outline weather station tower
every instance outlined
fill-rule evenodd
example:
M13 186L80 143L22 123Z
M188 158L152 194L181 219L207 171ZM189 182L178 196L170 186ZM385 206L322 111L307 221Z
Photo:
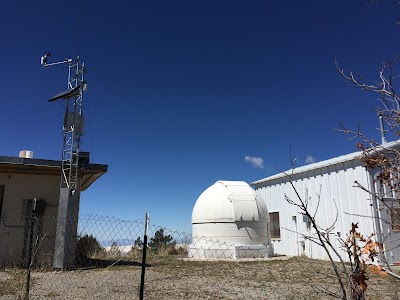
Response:
M77 221L70 217L78 214L73 213L79 209L79 199L80 189L79 170L81 169L82 161L88 160L88 152L81 152L81 139L84 132L83 101L84 94L87 90L87 84L84 78L86 70L84 62L80 62L79 56L74 60L69 58L61 61L49 63L48 61L51 54L48 52L41 57L41 65L45 68L64 64L68 64L68 75L67 90L60 92L49 100L49 102L62 100L61 103L65 109L63 124L63 139L61 163L61 175L59 200L55 246L54 253L53 267L57 269L64 269L72 266L74 258L75 244L77 225Z

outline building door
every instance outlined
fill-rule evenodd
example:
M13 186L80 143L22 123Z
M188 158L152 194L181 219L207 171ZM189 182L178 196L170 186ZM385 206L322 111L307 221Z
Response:
M385 250L385 256L388 263L391 264L400 262L400 194L391 190L391 188L385 185L380 185L379 180L375 180L375 190L379 193L380 197L384 201L378 201L377 208L378 211L380 228L377 228L378 234L381 233L380 238Z
M2 216L3 203L4 195L4 185L0 185L0 219Z
M389 198L385 198L383 206L381 212L381 216L383 220L382 225L384 247L386 252L386 258L390 264L396 263L400 263L400 205L398 199Z

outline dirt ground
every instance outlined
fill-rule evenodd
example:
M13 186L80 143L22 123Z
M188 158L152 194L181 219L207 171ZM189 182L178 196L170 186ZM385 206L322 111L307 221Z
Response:
M329 262L300 258L286 258L247 262L186 261L173 258L150 260L150 266L146 268L145 283L145 299L297 299L334 299L321 291L337 292L338 288ZM139 299L139 293L141 266L123 266L59 272L33 272L29 299ZM371 299L400 300L400 282L391 277L370 273L368 283L368 294ZM8 269L0 272L0 300L20 299L25 289L26 271Z

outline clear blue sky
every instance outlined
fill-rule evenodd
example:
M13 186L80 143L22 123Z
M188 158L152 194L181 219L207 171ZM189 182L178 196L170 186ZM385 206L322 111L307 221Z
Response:
M368 79L375 80L376 70L386 58L393 58L399 48L400 8L395 1L383 1L377 6L364 4L368 1L207 1L84 1L81 14L81 1L8 1L3 4L0 14L1 100L1 156L17 156L20 149L33 149L36 158L61 159L63 108L56 103L48 103L47 99L66 88L67 67L42 69L39 56L51 50L53 60L76 56L78 26L80 39L79 53L88 68L89 91L85 100L86 134L84 138L84 150L91 151L94 163L109 164L109 172L81 195L81 212L136 219L149 212L153 223L170 227L190 230L191 212L197 198L203 190L219 179L253 181L276 173L275 165L283 170L289 168L289 146L301 166L309 156L321 160L352 152L356 146L346 135L333 131L342 122L353 129L359 122L371 137L379 138L376 128L379 123L372 108L378 104L375 95L364 93L352 87L337 73L333 62L335 55L343 68L356 71ZM256 168L246 160L246 156L263 158L263 168Z

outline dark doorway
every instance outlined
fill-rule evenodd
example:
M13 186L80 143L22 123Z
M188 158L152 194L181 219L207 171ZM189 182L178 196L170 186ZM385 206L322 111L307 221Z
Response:
M3 201L4 195L4 190L5 186L4 185L0 185L0 219L2 216Z

